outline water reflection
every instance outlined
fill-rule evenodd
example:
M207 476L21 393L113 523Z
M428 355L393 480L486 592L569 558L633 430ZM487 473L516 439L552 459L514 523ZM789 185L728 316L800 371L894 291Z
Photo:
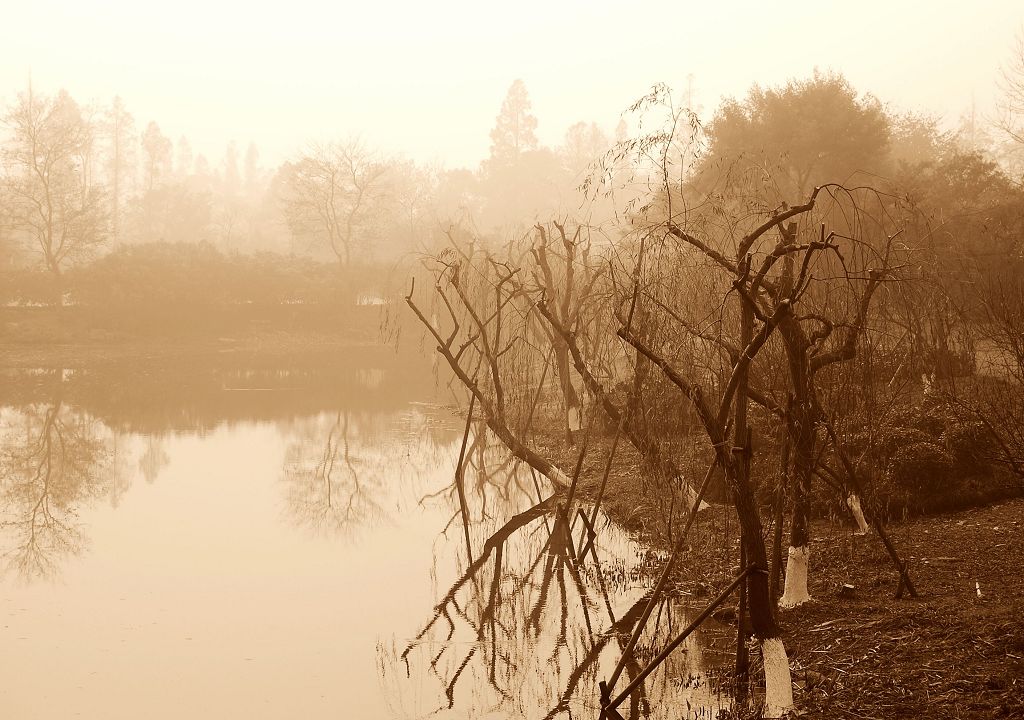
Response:
M487 446L485 433L478 433L467 458L478 458L467 482L469 553L453 538L435 548L436 553L458 554L463 558L451 583L438 585L436 604L414 636L403 642L397 638L378 647L379 670L393 717L420 718L438 714L456 717L553 717L599 714L598 681L607 677L642 610L650 587L650 564L655 559L606 520L595 544L587 546L583 523L568 515L559 497L499 451ZM730 702L714 690L707 671L728 662L728 630L711 628L696 632L673 658L632 696L628 717L713 717ZM636 659L627 665L622 687L684 626L690 611L677 599L662 600L637 649ZM450 500L457 488L448 487L440 496Z
M0 405L23 406L60 394L65 401L89 413L117 432L161 436L178 433L208 433L225 424L300 419L340 409L366 413L402 411L410 401L433 400L433 380L422 362L398 355L390 348L354 347L339 356L336 351L312 352L299 356L245 355L230 352L192 358L157 357L129 362L112 361L74 369L0 368Z
M124 489L118 486L111 440L101 426L85 414L67 405L59 395L48 403L33 404L17 412L6 410L0 411L0 438L0 530L6 567L24 577L53 575L64 557L79 554L87 541L78 519L78 507L110 493L114 497Z
M368 368L288 371L219 367L191 378L185 369L144 368L115 382L106 371L5 371L19 382L0 384L0 541L7 568L22 579L60 576L63 583L9 583L0 599L0 642L28 641L0 660L0 673L13 678L10 702L18 717L33 717L34 698L46 691L55 717L104 712L113 697L125 716L337 717L343 710L356 717L559 717L597 713L597 681L607 676L640 612L648 584L650 553L604 519L596 543L584 553L583 524L569 515L549 489L478 429L469 438L463 484L453 481L463 426L456 413L426 403L407 386L403 402L388 371ZM723 706L702 676L722 659L715 631L700 631L632 700L632 716L677 717L689 706L711 712ZM684 624L689 610L676 600L663 602L624 676L628 680ZM184 705L153 706L168 675L178 678ZM51 689L47 680L56 661L67 684Z
M165 443L162 438L150 436L145 439L144 449L138 460L138 469L146 483L152 484L169 462L170 458L164 447Z
M425 406L393 414L357 413L345 410L322 414L291 423L285 432L289 440L285 454L283 474L286 513L291 523L320 534L354 537L359 530L392 523L393 519L385 505L394 501L396 492L411 498L422 486L422 478L430 476L451 462L449 447L456 430L447 412Z
M318 531L349 532L359 525L378 522L385 516L380 503L384 494L381 458L362 453L354 455L352 449L354 430L349 411L338 411L323 428L320 423L312 423L305 436L292 443L286 452L284 473L288 509L293 520L298 524L310 527Z
M130 369L116 363L81 369L57 368L0 368L0 551L7 565L25 579L54 576L63 558L80 554L88 544L88 530L79 520L81 511L105 497L115 509L137 476L151 485L172 460L166 448L169 437L195 435L206 436L225 425L270 421L289 442L283 462L285 516L295 525L330 534L352 534L352 530L388 519L382 505L395 488L387 486L405 478L418 488L417 478L448 459L441 450L455 433L454 424L433 421L422 407L408 410L415 386L427 398L422 382L405 385L400 380L420 377L416 368L377 348L357 348L340 361L304 358L285 367L278 358L256 358L241 367L219 358L216 362L151 362ZM398 458L391 447L404 434L417 445Z

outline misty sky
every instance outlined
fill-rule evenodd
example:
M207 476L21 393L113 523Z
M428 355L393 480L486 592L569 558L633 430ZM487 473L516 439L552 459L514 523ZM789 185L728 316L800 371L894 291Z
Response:
M996 76L1024 22L1024 1L800 3L652 1L646 11L629 10L626 3L520 0L514 3L449 0L426 2L263 2L79 0L75 2L35 0L4 8L0 33L0 98L10 102L31 74L38 89L49 92L65 86L79 102L107 102L115 93L124 97L140 129L153 118L173 141L185 133L197 150L218 161L228 140L258 143L265 164L274 164L300 151L310 141L358 134L371 144L421 160L474 166L488 153L488 134L509 84L519 76L531 94L542 143L557 144L571 123L594 120L611 132L622 110L658 81L669 83L683 98L692 73L695 102L708 116L723 96L744 94L753 82L772 85L809 74L815 66L842 71L856 87L901 108L941 114L950 126L975 103L979 113L989 112L996 94Z

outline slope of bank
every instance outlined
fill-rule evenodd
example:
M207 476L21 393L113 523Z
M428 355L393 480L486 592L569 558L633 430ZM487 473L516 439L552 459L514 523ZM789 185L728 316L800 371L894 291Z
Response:
M812 523L811 603L779 614L793 666L797 704L801 717L885 720L892 718L1024 718L1024 556L1024 499L1019 498L955 513L920 517L887 526L890 536L908 562L920 599L894 599L899 579L880 541L874 535L856 536L845 518ZM601 504L610 517L656 548L668 551L686 518L681 495L642 480L641 460L627 443L616 452ZM679 591L693 596L695 606L727 584L738 563L735 519L729 507L718 506L702 513L687 540L675 580ZM604 436L591 445L580 476L579 491L591 501L598 496L610 443ZM569 470L576 460L558 449L558 441L540 436L534 442Z
M894 600L895 574L877 538L852 536L848 529L820 524L815 529L815 569L811 581L812 603L782 615L795 663L802 671L800 707L812 718L1024 718L1024 582L1021 571L1024 560L1024 500L1016 499L987 507L909 521L890 527L895 540L906 556L921 599ZM851 593L838 593L842 583L855 586Z

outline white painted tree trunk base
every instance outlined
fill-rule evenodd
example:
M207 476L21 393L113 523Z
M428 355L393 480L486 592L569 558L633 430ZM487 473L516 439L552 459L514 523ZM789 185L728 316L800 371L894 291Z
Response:
M567 412L567 421L569 432L580 432L582 429L582 415L581 408L577 406L578 407L570 407Z
M870 529L864 515L859 496L855 493L851 493L847 499L847 503L857 524L858 528L856 534L861 535L865 535L869 533Z
M763 718L781 718L794 709L792 682L788 656L781 638L775 637L766 639L761 642L761 650L765 679L765 705L763 713Z
M685 495L688 509L692 509L697 499L697 490L684 479L681 477L677 476L676 480L686 488ZM702 512L710 507L710 505L702 499L697 509L697 513Z
M779 604L783 608L793 608L811 600L808 590L808 569L810 553L809 546L794 547L790 545L788 554L784 592Z
M563 488L564 489L568 489L572 484L572 479L558 468L552 467L551 471L545 475L554 484Z

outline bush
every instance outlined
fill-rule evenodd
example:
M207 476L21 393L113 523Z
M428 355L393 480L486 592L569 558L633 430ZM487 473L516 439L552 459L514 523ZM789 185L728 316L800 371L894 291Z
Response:
M21 306L46 305L55 304L57 297L57 284L53 275L45 271L35 270L16 269L0 273L0 305L17 305Z
M208 243L177 243L157 242L122 247L90 263L72 267L65 273L62 284L72 304L105 311L173 315L184 309L255 305L312 305L349 306L362 294L379 295L388 293L386 269L373 266L353 266L347 269L307 258L270 253L225 255ZM58 286L52 274L38 270L12 269L0 273L0 306L47 306L56 304Z
M146 309L150 310L252 304L265 305L335 303L354 299L351 273L348 277L336 267L306 259L271 254L226 256L209 244L153 243L122 248L88 265L77 268L69 275L69 285L74 302L93 307Z
M5 301L0 326L7 339L38 342L74 342L129 335L188 335L227 336L274 331L332 334L371 330L379 332L381 309L355 306L361 295L389 297L386 269L367 265L342 269L336 264L270 253L225 255L208 243L191 244L162 242L122 247L90 263L71 268L60 281L68 302L58 310L55 281L45 273L12 270L0 276ZM45 324L45 332L35 332Z
M854 456L864 456L870 479L869 494L876 505L891 515L952 510L993 501L1013 493L1015 488L1000 464L994 461L994 441L984 425L964 415L955 408L941 403L931 402L894 413L871 433L866 424L850 438L849 449Z

